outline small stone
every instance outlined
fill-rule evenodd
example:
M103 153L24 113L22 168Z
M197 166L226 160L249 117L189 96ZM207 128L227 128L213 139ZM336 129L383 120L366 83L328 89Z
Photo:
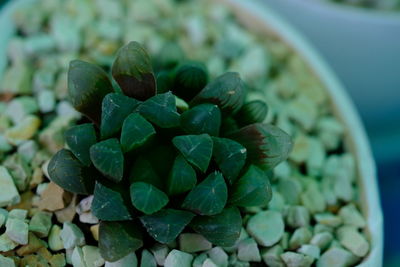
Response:
M40 132L39 137L39 141L41 145L51 153L55 153L64 147L64 132L71 126L75 119L71 117L57 117L52 121L50 123L44 130Z
M91 212L86 212L79 215L79 221L83 223L92 224L98 224L99 222L98 218L94 216Z
M24 119L23 118L30 114L36 113L38 110L38 106L35 99L33 97L29 96L22 96L24 97L19 97L12 100L8 105L6 110L5 111L5 115L6 115L14 122L12 123L16 124Z
M260 253L257 244L253 238L248 238L244 240L242 240L239 244L238 249L238 253L237 255L239 260L245 261L248 262L252 261L253 262L260 262L261 260Z
M191 264L193 260L193 256L190 254L173 249L168 255L165 260L164 266L167 267L174 267L178 266L183 267L191 267Z
M84 266L89 267L99 267L104 265L105 264L105 260L101 257L99 248L98 247L90 246L83 246L82 250L83 254L84 261L86 265Z
M326 212L324 213L319 213L314 215L315 220L319 223L322 224L329 226L334 227L334 228L340 226L342 223L342 219L339 217L330 213Z
M94 225L90 227L90 230L94 239L97 241L99 240L99 224L95 225Z
M285 204L285 200L284 199L280 193L276 191L274 191L272 195L272 199L271 200L268 204L268 209L271 210L275 210L281 212L284 208Z
M5 257L2 255L0 255L0 266L5 267L16 267L15 262L14 263L13 259Z
M305 227L309 225L310 221L310 216L309 212L305 207L301 206L290 206L287 211L286 220L287 224L291 227L294 228Z
M6 222L8 217L8 211L4 209L0 208L0 228L4 225L5 225Z
M219 265L218 265L211 260L211 259L208 258L203 262L202 267L219 267Z
M321 189L315 184L309 184L307 187L306 191L303 192L300 197L301 201L301 202L309 211L309 212L313 214L318 212L322 212L326 209L326 204L325 199L321 192Z
M284 250L283 249L280 245L276 245L272 247L267 249L263 249L261 255L262 258L264 262L267 266L274 267L283 267L285 266L281 258L280 257Z
M31 139L36 133L41 123L41 120L37 117L33 115L28 115L14 126L5 132L5 136L10 143L16 145L17 145L23 142L23 141Z
M211 249L207 252L207 253L209 257L217 266L222 267L227 267L228 265L228 256L226 252L220 247L215 247Z
M58 210L55 212L58 222L62 223L66 222L70 222L74 219L76 212L75 213L76 206L77 196L78 195L74 194L71 201L67 207L63 209L59 210ZM70 197L69 193L65 192L65 196Z
M64 244L61 238L61 231L62 231L61 227L57 225L53 225L51 228L48 239L49 248L54 251L58 251L63 249L64 248Z
M38 102L39 108L42 113L47 113L52 111L55 109L55 105L56 103L54 91L47 89L39 92L38 97Z
M43 193L47 188L49 184L50 183L42 183L38 185L36 189L36 194L40 196L43 194Z
M140 267L157 267L157 265L156 261L154 257L147 249L143 249L142 251L141 258Z
M357 229L351 226L343 226L337 230L337 235L338 239L343 247L344 247L350 251L355 255L359 257L363 257L368 253L369 249L369 244L368 242L362 234L357 231Z
M333 247L335 248L331 248L321 255L321 256L316 263L316 267L329 267L333 266L338 267L346 267L351 266L356 263L356 262L360 259L352 254L352 253L342 248Z
M358 228L363 228L366 226L366 222L364 218L357 208L356 208L354 204L348 204L348 205L341 208L338 213L344 224L347 225L354 226Z
M60 210L64 208L65 206L64 199L65 191L60 187L51 181L41 195L41 200L39 204L39 209L43 210L54 211Z
M285 179L280 179L278 185L278 190L279 192L283 197L286 203L290 205L294 205L298 204L300 199L300 195L302 191L302 189L301 185L298 180L291 178L283 178Z
M28 189L29 181L31 177L32 173L32 171L30 167L27 162L26 162L16 153L14 153L4 161L4 167L6 167L9 171L14 181L15 186L16 186L19 191L25 191Z
M294 142L293 148L290 154L289 155L289 159L295 163L299 165L305 162L310 156L311 144L310 140L306 135L300 134L295 137L293 142Z
M6 233L2 233L4 234L0 235L0 252L6 252L12 250L18 246L18 243L17 243L10 239Z
M247 232L262 246L271 246L278 242L281 238L284 232L284 224L283 219L281 213L274 211L265 211L257 214L251 217L248 222L247 227Z
M38 150L38 146L35 141L31 140L29 140L22 143L18 146L17 152L20 156L21 158L27 162L31 162Z
M21 247L17 250L17 254L20 256L29 255L35 253L40 249L46 245L44 241L41 240L32 233L29 233L28 242L28 244Z
M206 253L202 253L200 254L194 258L192 265L192 267L202 267L203 265L203 264L207 258L207 254Z
M284 250L287 250L289 247L289 236L290 236L288 232L284 232L280 241L279 244Z
M91 207L93 199L93 195L91 195L81 200L79 204L76 207L76 211L79 215L83 213L88 212L91 210Z
M310 244L318 246L321 250L322 251L326 249L329 246L333 239L333 235L329 232L322 232L313 236L313 237L310 242Z
M339 144L342 139L342 134L344 133L344 129L342 124L335 118L332 116L328 116L330 117L324 117L318 120L317 127L319 134L319 138L322 142L327 150L332 150L337 148Z
M37 234L40 238L46 237L48 236L52 223L51 218L52 220L52 215L51 213L39 211L32 217L30 222L29 225L29 230Z
M314 226L314 234L317 234L323 232L328 232L333 233L334 229L334 228L323 224L319 224L319 223Z
M322 143L319 139L314 137L310 137L309 140L309 155L306 160L307 174L310 176L317 176L321 175L322 170L326 157L326 153L324 147Z
M28 232L29 232L28 228L28 224L23 221L24 220L12 218L8 218L7 220L6 227L6 232L5 232L10 239L19 244L25 245L28 244Z
M138 261L135 253L133 252L123 258L115 262L105 262L105 267L137 267L138 265Z
M71 249L77 246L81 246L85 245L85 238L83 233L75 224L68 222L63 223L63 228L60 235L64 245L64 248L69 249Z
M186 252L191 253L203 251L208 250L212 248L212 244L200 234L184 233L179 236L179 244L180 250Z
M56 254L52 256L49 262L50 266L53 267L62 267L66 266L66 259L64 254L62 253L58 254Z
M310 267L314 260L311 256L310 258L310 256L297 253L293 252L286 252L281 255L282 260L285 262L285 263L287 267Z
M12 209L8 214L8 218L10 219L14 219L25 220L27 218L28 212L27 210L23 209Z
M32 188L36 188L37 191L37 187L43 183L44 182L43 171L42 172L41 168L35 168L32 175L32 178L29 183L29 187ZM38 191L35 192L39 195L41 195L37 193ZM39 191L39 192L43 192L44 191ZM44 190L46 188L42 189Z
M3 207L15 204L17 204L21 199L13 180L7 169L2 166L0 166L0 207Z
M289 241L289 248L293 250L299 248L301 245L306 244L311 240L312 236L312 234L310 230L306 227L302 227L295 230Z
M72 264L75 267L86 267L86 265L84 259L83 252L81 247L76 246L73 251L71 258Z
M306 130L310 130L314 127L317 120L318 112L316 104L307 97L303 95L300 95L289 103L287 106L287 110L289 117L299 124L302 128Z
M297 251L302 254L307 255L315 259L318 259L320 256L320 248L318 246L305 244L306 245L302 245Z
M164 266L165 260L169 252L169 249L167 245L161 244L156 244L150 249L154 256L158 265L163 266Z

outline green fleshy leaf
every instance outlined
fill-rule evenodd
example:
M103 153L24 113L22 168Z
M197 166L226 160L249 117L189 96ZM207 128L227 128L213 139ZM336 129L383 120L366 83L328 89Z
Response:
M150 149L144 154L145 158L149 161L152 167L159 177L163 178L163 184L166 180L166 175L168 175L173 165L174 160L178 153L175 148L171 145L163 145L159 145Z
M170 71L160 71L157 75L157 93L160 94L165 93L171 90L172 86L172 76Z
M95 186L93 202L91 208L92 213L99 219L103 221L118 221L131 220L132 217L127 207L121 194L118 189L114 189L97 182Z
M244 104L235 117L241 126L244 126L250 124L256 123L260 123L264 121L266 117L268 112L268 108L267 104L263 101L259 100L255 100Z
M212 216L198 216L194 218L190 225L193 229L193 230L202 235L212 243L217 246L228 247L233 246L239 238L242 226L242 219L239 210L235 207L231 207L223 210L220 214Z
M183 64L178 67L175 71L175 76L173 82L173 92L179 97L187 101L191 100L206 86L208 79L208 73L206 68L204 64L199 62L191 61Z
M85 166L89 166L91 164L90 155L90 147L96 143L97 139L95 130L92 124L86 123L88 124L83 124L74 126L68 129L65 133L65 140L68 146L72 152Z
M100 123L101 107L102 100L108 93L113 92L113 88L106 72L97 66L80 60L74 60L70 62L68 73L68 91L71 102L75 109L85 115L98 125Z
M112 93L105 96L102 103L101 127L100 130L102 139L106 139L111 137L115 134L119 132L122 126L125 119L128 115L132 113L139 104L139 101L121 94L117 93Z
M207 178L195 187L186 197L182 205L183 208L190 210L198 214L203 215L214 215L219 213L222 211L226 204L228 196L227 186L221 173L217 172L209 174Z
M93 163L96 168L109 179L115 182L118 182L122 180L124 167L124 157L122 152L121 147L117 139L111 138L93 145L90 149L90 156Z
M206 133L212 136L218 136L221 124L221 113L217 105L210 104L203 104L196 106L189 110L184 112L181 116L181 126L183 130L189 134L201 134Z
M222 120L220 132L220 136L226 136L233 132L238 130L239 128L238 124L237 124L236 120L229 116L228 117L224 117L224 119Z
M233 204L237 206L248 207L254 207L258 206L263 207L267 205L271 199L272 195L272 191L270 182L268 176L264 171L257 167L252 164L247 171L233 186L230 192L229 203Z
M162 128L170 128L175 127L179 125L179 121L180 115L177 113L175 96L170 92L165 93L157 95L147 100L140 105L139 110L140 114L145 118L158 126Z
M150 184L160 189L164 188L163 187L163 184L161 179L155 171L149 160L143 157L138 157L134 163L130 173L129 180L131 183L138 182L145 182Z
M177 136L172 139L174 145L182 154L188 162L199 168L202 172L206 172L208 168L209 164L212 154L213 146L213 142L211 138L208 134L202 134L200 135L189 135Z
M134 207L146 214L152 214L160 210L167 204L169 200L166 194L150 184L142 182L135 182L130 187L130 194L132 203Z
M122 127L121 138L121 145L124 152L128 152L146 143L150 138L156 134L155 130L151 123L150 123L137 113L133 113L127 117L124 122Z
M229 113L234 113L238 111L242 106L244 102L246 92L244 83L240 78L238 73L231 72L227 72L209 83L191 102L191 106L203 103L212 103L218 105L222 111Z
M125 95L140 100L145 100L155 95L156 93L156 85L150 58L145 49L137 42L131 42L124 46L118 51L117 56L112 66L112 75L119 85Z
M190 222L193 218L194 214L186 211L170 209L165 209L151 215L146 215L139 218L147 231L155 240L161 243L169 243L175 240L177 237Z
M72 152L66 149L61 149L53 156L49 163L48 167L48 171L50 178L50 180L66 190L73 193L82 194L89 194L93 191L94 185L94 181L95 176L91 172L90 174L90 169L86 167L74 156Z
M225 138L218 138L214 137L213 140L214 145L213 148L213 156L219 168L226 179L232 184L233 184L246 162L247 152L246 148L241 145L235 141Z
M167 183L167 191L169 195L175 195L180 194L186 192L190 190L195 186L197 182L196 173L192 166L186 161L182 155L178 155L175 160L172 168L169 175Z
M141 231L141 227L137 224L131 221L127 222L109 222L101 221L99 228L99 247L102 258L109 262L115 262L133 252L143 246L142 236Z
M264 169L271 169L273 168L283 161L287 159L292 148L293 144L290 136L279 128L270 124L255 123L247 126L229 134L228 137L242 144L247 150L248 157L252 163L257 165Z

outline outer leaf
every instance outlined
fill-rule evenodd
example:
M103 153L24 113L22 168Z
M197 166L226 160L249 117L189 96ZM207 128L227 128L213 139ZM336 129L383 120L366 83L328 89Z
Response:
M158 211L162 208L167 204L169 200L166 194L150 184L142 182L135 182L130 187L130 194L132 203L134 207L146 214L151 214Z
M265 169L272 169L281 162L287 159L292 148L293 144L290 136L279 128L270 124L265 124L257 123L255 124L249 125L236 131L231 133L228 137L242 144L247 150L249 159L254 163Z
M268 176L264 171L257 167L253 165L251 165L248 170L234 185L231 191L229 202L235 205L245 207L252 207L259 206L263 207L268 204L272 197L272 191Z
M52 158L49 163L48 168L48 172L51 180L58 185L68 191L79 194L89 194L93 191L94 183L94 179L93 175L89 173L88 169L74 156L72 152L66 149L60 149Z
M210 104L201 104L189 110L184 112L181 116L181 126L187 133L192 134L201 134L206 133L212 136L218 136L221 125L221 113L217 105Z
M200 135L189 135L177 136L172 139L174 146L181 152L185 159L195 166L199 168L204 173L207 169L211 158L213 146L213 142L211 138L208 134L202 134Z
M93 163L96 168L107 177L114 182L118 182L122 180L124 168L124 157L122 152L121 147L117 139L113 138L98 143L94 145L90 148L90 156Z
M155 95L156 93L156 85L150 58L144 48L138 42L131 42L119 50L116 58L112 66L112 75L121 88L125 95L132 97L139 100L145 100Z
M92 124L86 123L88 124L82 124L74 126L68 129L65 133L65 140L68 146L72 152L84 165L88 166L91 164L90 155L89 151L91 146L96 143L97 139L95 130Z
M190 190L195 186L197 182L196 173L192 166L186 161L182 155L178 155L175 160L172 168L168 178L167 187L167 191L169 195L174 195L178 194L183 193Z
M235 207L231 207L223 210L220 214L212 216L199 216L195 217L191 224L192 229L202 235L212 243L217 246L221 246L226 247L233 246L239 238L242 225L242 219L239 210Z
M131 221L129 222L104 222L104 221L100 223L99 232L99 247L101 255L106 261L113 262L117 261L130 253L135 251L143 246L142 236L141 231L141 227Z
M154 136L156 132L154 128L151 123L150 123L137 113L133 113L127 117L124 122L122 127L121 138L121 145L124 152L130 151L142 145L148 141L150 137Z
M136 182L145 182L151 184L156 187L160 189L164 188L163 187L163 184L161 179L155 171L149 160L143 157L138 157L134 163L130 173L129 179L131 183Z
M236 115L237 121L243 126L250 124L256 123L260 123L264 121L266 117L268 112L268 108L267 104L263 101L259 100L254 100L247 103L245 103Z
M221 212L225 206L227 201L228 195L227 187L224 180L222 174L218 172L215 172L210 174L207 178L194 188L186 197L183 203L182 207L190 210L201 215L213 215L217 214Z
M226 138L218 138L214 137L213 140L214 145L213 152L213 156L219 168L226 179L232 184L233 184L246 162L247 152L246 148L234 141Z
M196 105L202 103L212 103L218 105L222 111L226 111L227 113L236 112L241 108L244 102L246 92L245 87L243 82L240 78L238 73L231 72L227 72L208 84L196 97L192 100L191 105Z
M123 198L120 192L112 189L98 182L97 182L95 187L94 196L91 208L91 210L96 217L101 220L106 221L118 221L131 220L132 217L128 210L126 206Z
M176 239L177 237L190 222L194 216L192 213L185 211L170 209L165 209L151 215L146 215L139 218L147 231L155 240L161 243L169 243Z
M179 97L185 100L190 101L194 97L206 86L208 79L208 73L206 68L203 63L198 62L190 61L183 64L176 69L175 74L173 88L173 92Z
M140 105L139 110L140 114L145 118L158 126L162 128L170 128L175 127L179 125L179 121L180 115L177 113L175 96L170 92L165 93L157 95L147 100Z
M101 135L102 139L110 138L120 130L126 117L135 110L135 108L139 105L138 101L134 99L118 93L112 93L105 96L102 103L101 128Z
M97 66L80 60L72 60L69 66L68 75L68 88L70 99L75 109L85 115L97 124L100 124L101 108L103 97L114 90L106 72Z

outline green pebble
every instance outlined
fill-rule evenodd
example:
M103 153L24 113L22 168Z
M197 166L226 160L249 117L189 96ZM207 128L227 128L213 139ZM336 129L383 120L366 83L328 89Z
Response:
M177 267L175 266L184 267L191 267L191 264L193 260L193 256L190 254L173 249L168 255L165 260L164 266L167 267Z
M63 223L63 228L60 235L64 245L64 248L69 249L71 249L77 246L81 246L85 245L85 238L83 233L75 224L68 222Z
M239 260L249 262L260 262L261 258L257 243L253 238L247 238L239 243L238 248L238 252L237 256Z
M115 262L105 262L105 267L137 267L138 265L138 261L135 253L133 252L123 258Z
M293 228L304 227L308 226L310 223L310 216L309 212L306 207L300 206L290 206L287 211L286 221L289 226Z
M202 267L204 262L207 258L207 254L206 253L202 253L195 257L195 258L192 264L192 267Z
M75 267L86 267L86 265L84 259L82 248L77 246L77 247L74 248L71 258L72 264Z
M61 227L57 225L53 225L51 228L48 239L49 248L53 251L58 251L63 249L64 247L63 240L62 242L61 235L61 231L62 231Z
M3 267L14 267L16 266L14 261L13 260L13 259L5 257L6 256L0 255L0 266Z
M208 250L212 248L212 244L200 234L184 233L179 236L179 246L181 251L191 253L203 251Z
M6 222L8 217L8 211L4 209L0 208L0 228L4 225L5 225Z
M315 260L311 257L310 256L297 253L293 252L286 252L281 255L282 260L283 260L287 267L307 267L311 266L314 261Z
M211 249L207 252L207 253L209 257L217 266L222 267L227 267L228 265L228 256L226 252L220 247L215 247Z
M14 145L18 145L24 141L31 139L37 132L40 126L41 122L41 120L36 116L32 115L28 115L25 117L20 121L12 127L6 130L5 135L5 136L10 143Z
M4 161L4 166L9 170L12 177L13 177L14 183L17 188L20 192L25 192L28 188L29 183L32 175L32 170L29 165L28 162L24 161L17 153L14 153Z
M274 267L284 267L285 265L280 257L281 254L283 254L283 249L280 245L276 245L272 247L267 249L263 249L261 253L261 256L264 262L267 266Z
M21 121L24 117L30 114L36 113L38 110L38 106L35 99L33 97L29 96L22 96L24 97L19 97L14 99L9 103L5 112L6 115L12 120L14 124L16 124Z
M295 230L289 241L289 247L291 250L299 248L301 245L306 244L311 240L312 236L312 234L310 230L306 227L302 227Z
M356 208L354 204L348 204L340 209L338 213L339 216L342 220L345 225L355 226L355 227L359 228L363 228L366 226L366 222L364 218L357 208Z
M263 246L271 246L278 242L281 238L284 232L284 222L281 213L274 211L263 211L251 217L248 222L247 227L247 231L257 242L259 244Z
M54 91L50 90L43 90L39 92L38 97L38 102L39 108L42 113L47 113L52 111L55 109L56 101Z
M62 253L58 254L53 255L49 261L50 266L53 267L62 267L66 266L66 259L64 254Z
M141 258L140 267L157 267L157 265L156 261L154 257L148 250L144 249L142 251Z
M7 140L2 133L1 135L0 133L0 152L8 152L12 150L13 148L13 147Z
M219 267L219 265L218 265L211 260L212 259L207 258L203 263L202 267Z
M288 232L284 232L280 241L279 244L284 250L287 250L289 246L289 236L290 236Z
M298 204L300 199L300 195L302 191L302 187L299 181L292 178L286 178L284 179L280 179L278 185L278 191L283 197L286 203L290 205L294 205Z
M350 251L355 255L359 257L363 257L368 253L369 249L369 244L365 237L360 233L358 231L355 227L349 226L341 226L337 231L337 237L342 246Z
M2 166L0 166L0 207L3 207L19 203L21 199L19 194L14 183L13 179L6 168Z
M302 254L307 255L315 259L318 259L320 256L320 248L318 246L306 244L304 245L302 245L297 251Z
M326 225L317 223L314 227L314 234L317 234L323 232L328 232L333 233L334 229L335 228Z
M342 220L341 217L334 215L333 214L328 212L323 212L325 213L319 213L314 215L314 218L318 223L326 225L332 227L336 228L342 224Z
M283 197L279 192L275 191L274 191L272 195L272 198L268 205L268 209L271 210L275 210L280 212L283 211L283 210L285 206L285 201Z
M87 245L82 247L83 256L85 264L86 267L99 267L104 265L105 263L105 261L101 256L99 248L94 246L89 246Z
M310 244L318 246L321 250L322 251L328 247L331 243L333 239L333 237L332 233L328 232L322 232L313 236L313 237L310 242Z
M309 212L313 214L318 212L322 212L325 210L326 206L325 198L321 192L321 189L315 184L310 184L309 186L308 184L306 191L303 192L300 197L301 201L301 202L309 211Z
M316 267L329 267L333 266L338 267L345 267L354 265L355 263L359 261L359 258L355 256L352 253L342 248L333 247L335 248L331 248L321 255L321 256L316 263Z
M29 225L29 230L35 233L39 237L43 238L48 236L52 223L51 218L52 220L52 214L47 212L39 211L32 217L30 222Z
M160 244L156 244L150 249L154 256L158 265L163 266L166 258L169 252L169 249L167 245Z
M12 218L9 217L7 220L6 227L6 232L5 232L10 239L19 244L25 245L28 244L28 238L29 228L27 223L20 219Z
M321 175L322 170L326 157L326 152L324 147L322 143L318 138L312 137L309 140L309 157L307 157L306 161L307 173L308 175L313 177Z
M22 143L18 146L17 152L21 158L23 160L26 162L31 162L38 150L38 146L36 142L32 140L29 140Z
M18 243L17 243L10 239L6 233L2 233L4 234L0 235L0 252L7 252L11 250L12 250L18 246Z

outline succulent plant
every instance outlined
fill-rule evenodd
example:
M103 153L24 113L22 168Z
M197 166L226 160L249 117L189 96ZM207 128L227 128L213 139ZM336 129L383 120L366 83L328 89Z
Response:
M266 206L271 198L271 187L269 181L270 170L287 157L292 145L290 137L276 126L262 123L267 113L267 105L261 101L245 102L246 88L238 73L228 72L209 82L207 70L200 62L172 63L166 55L158 67L157 79L152 68L150 57L139 43L132 42L119 50L111 71L116 83L112 82L105 71L89 63L75 60L71 62L68 77L69 92L73 106L92 121L71 127L64 135L68 148L61 150L54 155L49 164L48 171L51 180L68 191L79 194L93 194L92 213L100 219L99 245L102 256L108 261L115 261L150 242L168 243L174 241L181 232L194 231L201 234L212 243L219 246L232 246L238 240L242 224L241 207Z

